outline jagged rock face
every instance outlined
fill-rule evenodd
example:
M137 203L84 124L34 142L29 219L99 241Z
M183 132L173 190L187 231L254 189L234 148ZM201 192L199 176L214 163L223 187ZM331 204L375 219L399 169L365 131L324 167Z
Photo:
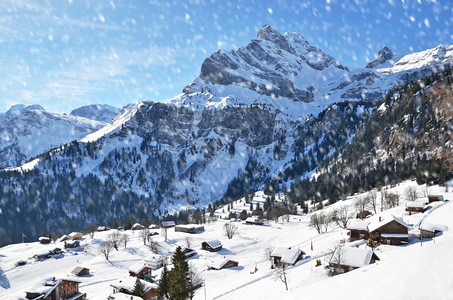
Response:
M395 58L396 55L393 52L393 51L386 46L384 46L378 53L375 60L374 60L366 65L366 68L375 68Z
M314 101L314 95L308 86L301 84L296 84L298 74L303 73L305 68L310 68L316 71L322 71L329 67L337 68L344 71L348 70L328 55L319 49L309 45L299 34L290 34L282 35L266 24L258 33L257 39L252 40L247 46L234 51L227 51L219 50L204 61L201 68L200 78L209 84L228 85L235 85L244 87L254 91L259 94L278 98L283 97L295 101L308 103ZM193 91L186 87L185 91Z

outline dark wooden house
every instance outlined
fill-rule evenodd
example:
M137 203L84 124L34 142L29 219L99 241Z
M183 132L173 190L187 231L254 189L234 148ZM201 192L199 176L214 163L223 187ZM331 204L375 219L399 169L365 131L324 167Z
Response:
M264 219L259 216L251 216L246 219L245 222L248 225L264 225Z
M190 224L186 224L188 225L176 225L175 228L175 232L181 232L193 234L199 233L204 231L204 226L202 225Z
M284 247L276 247L272 252L270 256L271 256L272 260L272 266L275 267L294 265L300 260L303 259L303 255L305 255L305 252L304 252L298 248Z
M428 201L430 203L431 203L435 201L444 201L444 196L442 195L437 195L429 194L431 195L427 195Z
M227 268L236 267L238 266L238 262L234 260L229 259L225 259L211 264L208 268L210 270L219 270Z
M349 221L347 228L347 230L349 230L348 234L350 237L350 241L352 241L360 239L368 239L368 228L369 222L368 220L354 219Z
M332 269L334 274L340 274L348 272L358 268L363 267L374 263L380 258L369 248L365 248L367 249L345 246L339 246L335 251L330 259L329 264Z
M181 250L184 254L186 258L186 259L192 257L196 255L197 253L196 251L190 248L184 247Z
M392 215L383 218L379 216L379 221L376 221L368 225L369 237L374 241L381 243L393 245L397 245L408 242L408 232L409 226L402 220Z
M77 276L86 276L90 274L89 269L84 267L78 266L72 270L71 273Z
M120 279L110 285L113 289L113 293L111 294L120 293L124 293L129 295L133 295L134 287L136 282L136 278L134 277L125 277L127 278ZM145 300L149 300L154 299L157 295L158 287L156 284L148 282L149 281L140 280L143 285L144 285L145 289L145 296L142 298Z
M68 240L70 241L65 241L64 243L65 249L71 248L75 248L80 247L80 241L78 240Z
M410 215L413 213L422 213L425 211L425 207L426 207L425 203L421 201L410 201L406 203L406 210Z
M40 238L38 239L41 244L48 244L52 241L51 240L49 237L41 236L42 237L38 237Z
M214 252L218 251L222 249L222 244L220 241L216 240L211 240L213 241L206 241L202 243L201 248L204 250L211 251L209 252Z
M57 279L53 278L42 285L40 285L31 290L26 292L26 299L53 300L60 300L69 299L73 300L86 299L86 293L79 292L79 281L70 279Z
M129 269L129 275L135 277L137 277L141 279L144 279L146 275L152 275L152 270L151 266L145 264L141 264L139 265L138 265Z

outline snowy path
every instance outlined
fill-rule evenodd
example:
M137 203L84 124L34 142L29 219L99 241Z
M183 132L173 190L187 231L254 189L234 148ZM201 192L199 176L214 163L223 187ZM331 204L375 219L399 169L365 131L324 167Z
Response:
M444 202L440 204L427 211L428 212L424 213L422 219L421 217L417 224L412 227L415 229L421 228L420 227L425 220L431 213L435 211L439 208L450 202Z

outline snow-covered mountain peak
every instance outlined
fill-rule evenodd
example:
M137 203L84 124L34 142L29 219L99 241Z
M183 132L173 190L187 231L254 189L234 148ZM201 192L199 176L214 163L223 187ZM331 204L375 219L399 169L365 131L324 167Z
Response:
M25 110L32 111L45 111L45 109L41 106L37 104L30 105L18 104L17 105L13 105L6 113L7 116L15 116L19 114Z
M379 72L391 74L415 69L419 69L427 67L432 67L438 65L453 65L453 45L448 46L444 45L439 45L437 47L423 51L409 54L404 56L395 63L392 67L386 68L378 69Z
M102 122L109 123L116 116L120 113L120 109L109 105L101 104L95 104L91 105L83 106L74 110L70 112L70 115L75 116L83 117L88 119L95 120Z
M366 65L366 68L372 68L381 67L379 68L386 67L391 67L395 63L395 59L399 57L395 54L393 52L389 47L385 46L383 48L379 50L376 56L375 60L374 60L370 62Z
M294 51L290 46L288 42L285 37L276 30L269 25L264 25L260 30L257 35L257 38L261 40L272 42L274 45L280 49L284 50L291 53L294 53Z

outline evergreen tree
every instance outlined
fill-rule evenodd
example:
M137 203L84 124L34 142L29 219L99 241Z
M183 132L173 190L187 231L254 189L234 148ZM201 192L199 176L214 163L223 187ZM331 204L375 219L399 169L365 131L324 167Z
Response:
M168 280L168 288L169 298L173 300L183 300L188 298L192 289L189 270L189 266L182 251L180 246L178 246L172 258L173 268L169 271Z
M157 298L160 300L169 299L169 275L166 264L164 264L162 272L160 277L158 289Z
M137 296L143 298L145 297L145 286L141 281L139 278L137 278L135 283L134 288L132 295Z

